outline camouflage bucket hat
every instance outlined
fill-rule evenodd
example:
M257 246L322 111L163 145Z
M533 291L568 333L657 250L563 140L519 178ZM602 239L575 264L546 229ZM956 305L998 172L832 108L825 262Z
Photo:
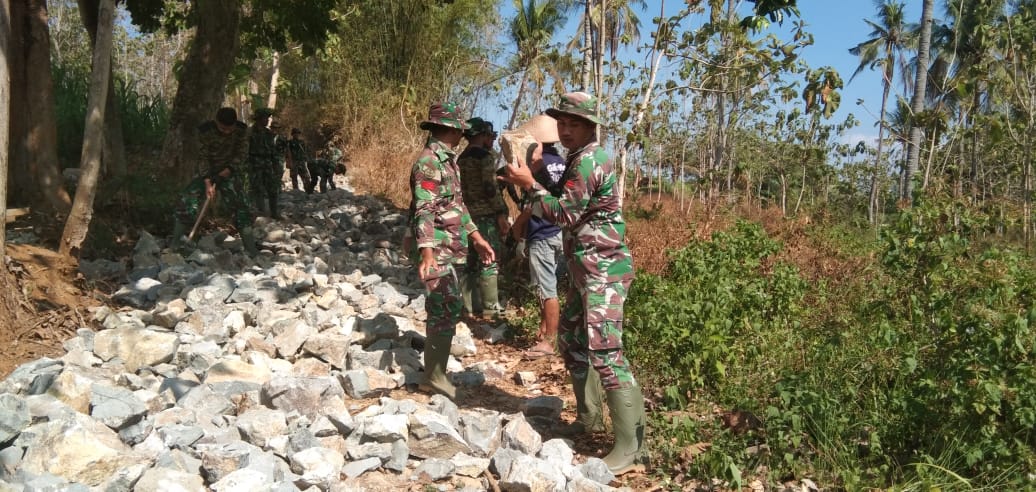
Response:
M257 119L267 117L273 116L275 113L273 109L266 107L256 109L253 115L253 119Z
M557 118L562 115L567 115L579 117L589 121L593 123L603 125L603 120L595 114L596 106L597 102L595 97L584 92L571 92L562 95L558 107L546 110L546 114L552 117Z
M464 136L469 138L484 134L491 134L495 137L497 134L491 122L486 121L478 117L469 119L466 123L470 128L464 132Z
M437 103L430 106L428 119L420 123L419 127L423 130L429 130L435 126L441 126L463 130L468 129L455 103Z

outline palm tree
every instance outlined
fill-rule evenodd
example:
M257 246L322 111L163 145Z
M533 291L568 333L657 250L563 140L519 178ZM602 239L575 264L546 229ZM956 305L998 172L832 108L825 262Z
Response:
M921 29L918 51L918 58L915 70L914 92L911 103L911 113L916 116L924 110L927 85L927 73L931 40L934 0L924 0L922 12ZM918 169L922 131L919 125L915 123L911 126L907 162L903 189L901 198L909 203L912 201L913 181Z
M540 3L535 0L514 0L516 14L511 23L510 30L511 38L515 43L517 51L516 67L522 74L512 112L507 127L512 128L520 108L531 71L539 67L544 60L549 50L553 33L563 27L565 20L564 12L555 0L544 0Z
M883 148L886 108L892 82L894 78L896 65L905 66L906 62L903 51L910 43L910 30L905 22L904 4L891 1L874 0L878 11L878 22L864 18L864 21L873 28L869 38L849 50L850 54L859 57L860 63L850 79L850 83L865 68L881 67L883 90L879 120L879 128L876 159L873 172L870 194L869 217L872 224L877 224L877 204L879 176L882 168Z

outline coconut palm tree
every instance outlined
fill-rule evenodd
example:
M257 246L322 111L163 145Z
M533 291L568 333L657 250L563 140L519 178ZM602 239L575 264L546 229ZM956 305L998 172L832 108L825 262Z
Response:
M850 54L859 57L860 62L849 81L866 68L881 68L883 91L880 110L877 150L870 191L869 218L872 224L877 224L877 204L879 176L882 169L883 149L886 109L891 86L894 79L896 66L905 67L907 63L903 52L912 42L911 30L905 21L904 4L888 0L874 0L879 15L877 21L863 19L872 28L870 38L849 49Z
M516 14L510 25L510 33L516 47L517 54L515 66L522 74L512 112L507 127L513 128L529 80L530 72L539 68L549 52L553 34L563 26L566 20L564 11L559 3L553 0L514 0Z

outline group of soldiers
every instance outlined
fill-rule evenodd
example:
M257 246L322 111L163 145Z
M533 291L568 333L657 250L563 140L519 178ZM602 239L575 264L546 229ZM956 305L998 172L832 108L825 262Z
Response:
M429 132L424 148L412 168L410 180L412 193L411 222L403 246L418 262L417 271L426 288L426 313L425 372L419 389L456 399L459 394L446 373L455 327L465 309L471 313L469 273L475 271L482 292L484 315L500 310L496 289L497 260L503 253L500 243L512 227L496 183L505 182L526 192L518 222L529 224L520 231L510 231L521 239L542 240L540 260L549 260L559 245L569 274L564 311L558 315L556 298L552 314L543 301L540 314L558 316L556 340L544 340L553 352L555 343L569 373L576 401L577 421L557 427L558 434L571 435L605 431L602 408L607 404L616 444L603 460L616 475L643 468L646 459L644 398L622 347L623 305L635 273L627 242L613 163L596 139L596 128L604 122L596 113L596 98L582 91L560 95L560 104L522 126L538 142L529 163L521 156L497 169L492 147L497 132L481 118L463 119L454 103L433 104L420 128ZM454 151L466 137L468 148L458 156ZM567 157L561 160L554 143L567 148ZM541 302L557 287L540 288Z
M174 214L173 246L181 245L188 227L205 214L208 205L218 194L221 208L232 216L234 225L240 233L244 249L251 255L258 253L252 226L253 216L257 214L280 219L279 198L285 164L289 168L294 189L299 191L299 178L306 193L313 194L318 184L322 193L335 188L333 175L346 173L341 151L330 142L318 158L313 159L298 127L291 130L291 138L286 140L278 133L274 121L274 110L262 107L253 113L254 124L250 127L238 120L236 109L224 107L217 111L216 118L200 125L198 129L199 157L203 172L194 178L182 192Z

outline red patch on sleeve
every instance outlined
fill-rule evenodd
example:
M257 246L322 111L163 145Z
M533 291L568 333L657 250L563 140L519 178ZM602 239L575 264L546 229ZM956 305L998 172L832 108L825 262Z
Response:
M426 190L430 191L434 191L437 187L437 184L433 181L422 181L421 183L421 187Z
M567 188L573 189L576 187L576 183L575 180L570 180L566 182L564 186Z

